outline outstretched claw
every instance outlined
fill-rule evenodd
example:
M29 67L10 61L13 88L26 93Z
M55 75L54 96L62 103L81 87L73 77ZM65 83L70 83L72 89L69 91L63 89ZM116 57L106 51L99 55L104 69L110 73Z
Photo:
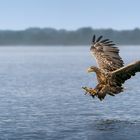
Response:
M89 93L91 95L96 95L97 93L95 89L90 88L86 87L81 87L86 91L85 94Z
M88 94L87 87L81 87L84 89L85 93L85 95Z

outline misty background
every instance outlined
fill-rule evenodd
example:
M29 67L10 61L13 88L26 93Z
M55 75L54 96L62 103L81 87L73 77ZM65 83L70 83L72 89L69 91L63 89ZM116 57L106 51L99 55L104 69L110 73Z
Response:
M80 0L73 1L63 0L57 2L54 0L44 0L40 1L36 0L26 0L22 1L16 0L8 1L10 0L0 0L0 46L7 45L67 45L86 45L90 44L93 34L106 36L104 38L110 38L118 44L125 45L140 45L140 26L139 9L140 1L138 0L129 1L125 0L119 0L116 2L109 0L107 2L103 2L96 0L85 0L81 2Z
M115 41L115 43L122 45L139 45L140 43L140 29L137 28L133 30L123 30L119 31L111 29L93 29L89 27L84 27L86 28L82 28L75 30L70 31L63 29L58 30L51 28L29 28L25 30L13 31L0 31L0 45L4 46L5 45L34 45L32 46L41 45L88 45L91 43L91 39L94 33L95 34L98 36L101 35L105 36L105 37Z

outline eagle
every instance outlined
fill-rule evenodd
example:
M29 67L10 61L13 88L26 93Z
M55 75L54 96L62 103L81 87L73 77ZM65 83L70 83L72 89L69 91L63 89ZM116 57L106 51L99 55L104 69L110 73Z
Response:
M119 49L115 45L110 39L103 39L102 40L103 36L99 36L96 40L96 36L94 34L92 41L90 51L93 57L94 56L95 57L98 67L94 66L89 67L87 70L89 72L95 72L96 74L98 83L95 88L82 87L86 93L88 93L93 97L97 97L101 100L103 100L106 95L116 96L114 95L124 91L124 89L123 85L125 81L129 79L137 73L135 72L140 72L140 61L133 62L126 66L124 66L124 63L122 59L119 54Z

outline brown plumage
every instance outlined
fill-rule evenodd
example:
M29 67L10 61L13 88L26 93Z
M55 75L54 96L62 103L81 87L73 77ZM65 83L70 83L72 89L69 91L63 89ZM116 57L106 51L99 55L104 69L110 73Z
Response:
M123 87L122 84L127 80L131 78L131 76L134 76L136 72L140 72L140 61L137 61L126 66L125 67L122 59L119 55L119 49L116 47L114 47L115 43L114 45L109 39L106 39L102 40L102 36L98 37L96 41L96 38L94 34L93 38L92 43L90 50L91 54L95 57L96 61L97 61L98 67L92 66L89 68L88 67L88 72L95 72L97 77L98 84L97 85L94 89L85 87L82 88L93 97L96 96L101 100L105 98L106 94L113 96L123 91Z

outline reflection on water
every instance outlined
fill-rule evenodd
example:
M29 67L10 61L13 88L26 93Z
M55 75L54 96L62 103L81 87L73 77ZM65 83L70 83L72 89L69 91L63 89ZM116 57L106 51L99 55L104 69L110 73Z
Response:
M140 122L138 121L130 121L124 120L126 121L118 120L108 119L110 120L97 120L96 124L93 124L93 125L90 129L94 131L95 129L96 133L97 134L91 133L88 138L89 139L95 139L104 140L108 139L106 140L110 140L114 139L116 140L120 139L118 140L124 139L129 140L133 139L135 140L139 139L139 134Z
M0 139L47 139L51 140L58 139L64 139L68 140L77 139L87 139L110 140L114 139L118 140L140 139L139 131L140 129L140 90L139 86L140 78L140 74L138 74L130 80L125 83L126 90L122 93L114 97L109 96L102 102L95 98L94 101L90 96L84 95L83 91L80 87L85 86L94 87L96 84L95 74L87 74L85 70L88 66L95 65L94 59L90 56L89 47L1 47L0 50L0 115ZM139 46L135 47L131 46L127 47L120 47L121 51L121 55L126 63L136 60L140 58L139 54L140 50Z
M139 124L140 126L140 122L138 121L131 121L123 120L125 121L119 120L112 120L114 119L110 120L112 119L108 120L109 119L105 120L98 120L96 125L97 129L97 130L104 131L121 131L119 130L125 127L126 128L127 127L131 127L131 126Z

